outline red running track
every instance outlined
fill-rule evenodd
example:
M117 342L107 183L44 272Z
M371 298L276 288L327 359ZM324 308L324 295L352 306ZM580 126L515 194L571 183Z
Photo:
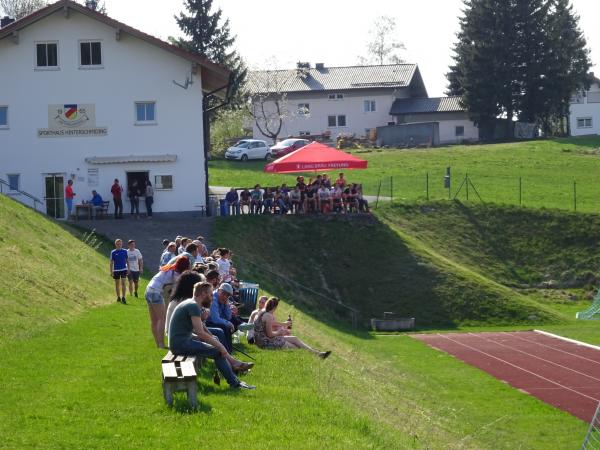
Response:
M418 334L411 336L434 348L444 351L482 370L520 390L536 397L545 402L570 413L586 422L590 421L600 400L600 350L588 347L532 331L525 332L487 333Z

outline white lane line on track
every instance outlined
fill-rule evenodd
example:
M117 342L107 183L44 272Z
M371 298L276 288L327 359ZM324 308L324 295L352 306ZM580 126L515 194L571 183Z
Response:
M572 392L576 394L591 400L595 402L600 402L600 399L592 397L563 385L547 378L534 372L532 372L519 366L487 353L483 351L460 342L454 340L444 335L438 334L439 337L443 338L462 346L470 349L474 351L485 355L493 359L495 359L505 364L544 380L550 383Z
M516 351L528 356L564 369L568 370L577 374L594 380L600 382L600 378L595 377L563 365L559 363L554 362L519 349L493 340L482 337L477 334L472 333L468 333L469 336L472 336L483 340L503 347L513 351Z
M534 332L550 337L558 339L578 345L600 351L600 347L595 345L590 344L580 341L568 338L548 332L541 330L533 330Z
M531 340L522 337L517 333L511 334L511 335L521 340L535 344L541 346L552 349L556 351L570 355L596 364L600 365L600 361L597 361L568 351L551 346L537 341Z

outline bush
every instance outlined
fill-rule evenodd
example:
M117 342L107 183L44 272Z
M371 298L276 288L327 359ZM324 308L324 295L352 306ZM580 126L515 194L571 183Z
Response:
M226 150L230 145L231 141L242 138L246 135L245 126L251 123L251 118L247 111L243 109L237 110L224 110L220 111L217 117L211 125L211 147L210 152L211 158L219 157L223 157Z

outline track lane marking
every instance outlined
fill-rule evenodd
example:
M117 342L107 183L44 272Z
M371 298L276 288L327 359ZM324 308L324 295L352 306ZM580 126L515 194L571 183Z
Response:
M541 375L535 373L516 365L502 359L478 349L454 340L440 334L436 335L442 338L446 339L457 344L470 349L478 353L484 354L490 358L495 359L505 364L544 380L550 383L560 387L566 390L573 392L578 395L586 398L591 400L595 402L600 402L600 399L592 397L570 388L562 385Z
M568 351L555 347L536 341L524 338L515 333L516 334L510 334L513 336L524 341L532 343L541 346L557 351L563 353L594 363L600 365L600 361L597 361Z

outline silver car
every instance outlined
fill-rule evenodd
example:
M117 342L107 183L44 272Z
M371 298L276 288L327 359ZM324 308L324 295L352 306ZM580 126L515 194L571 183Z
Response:
M241 140L231 147L228 148L225 153L225 158L229 160L237 160L246 161L250 159L263 159L269 161L272 159L272 154L266 142L261 140L245 139Z

